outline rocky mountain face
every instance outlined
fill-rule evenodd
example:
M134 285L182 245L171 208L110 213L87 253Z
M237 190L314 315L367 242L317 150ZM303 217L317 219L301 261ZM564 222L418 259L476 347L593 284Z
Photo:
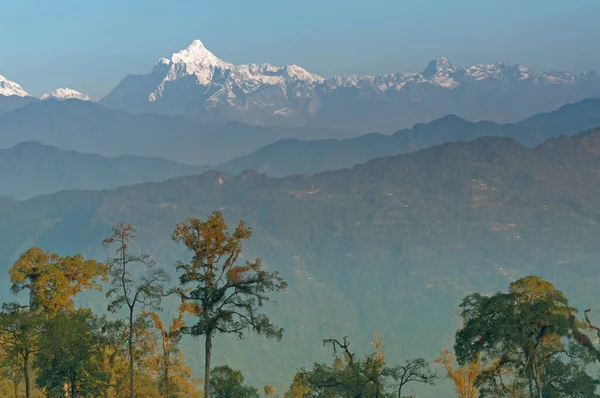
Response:
M149 74L128 76L101 101L105 105L135 113L149 112L184 115L196 121L221 123L231 121L263 125L308 126L324 126L360 132L390 132L451 114L475 121L482 120L509 122L520 120L532 114L553 110L565 104L600 95L600 79L596 73L573 74L568 72L537 72L523 66L503 63L457 67L445 58L432 61L421 73L400 73L371 76L360 75L338 76L326 79L295 65L279 66L254 64L236 65L221 60L208 50L198 39L187 48L174 54L169 58L160 58Z

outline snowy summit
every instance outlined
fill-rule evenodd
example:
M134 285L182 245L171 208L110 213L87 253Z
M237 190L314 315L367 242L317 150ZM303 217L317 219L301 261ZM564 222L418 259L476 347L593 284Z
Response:
M48 93L42 95L41 99L46 100L52 98L60 100L72 99L76 99L86 101L93 101L90 97L82 93L72 89L68 88L57 88Z
M16 83L11 81L0 75L0 95L7 96L13 96L26 97L30 96L20 85Z

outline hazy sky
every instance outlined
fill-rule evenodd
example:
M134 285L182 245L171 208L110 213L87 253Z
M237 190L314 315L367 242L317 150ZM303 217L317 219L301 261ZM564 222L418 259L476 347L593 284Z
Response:
M160 56L169 56L198 38L217 56L231 63L247 63L298 64L325 77L337 74L422 71L430 59L445 56L458 65L499 61L524 64L538 70L563 69L579 72L600 68L600 0L253 0L36 0L1 0L0 15L0 74L19 83L33 95L39 95L54 88L67 86L94 96L106 95L127 73L147 73Z

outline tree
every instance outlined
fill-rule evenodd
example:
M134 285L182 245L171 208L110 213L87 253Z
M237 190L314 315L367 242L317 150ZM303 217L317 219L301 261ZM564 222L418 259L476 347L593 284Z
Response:
M136 310L139 306L157 309L164 294L163 283L168 280L166 273L161 269L156 268L155 263L147 254L132 255L128 249L135 240L135 229L131 224L119 223L113 229L113 234L102 242L106 248L116 243L117 247L115 257L109 258L110 288L106 295L111 300L108 306L109 311L116 312L124 306L127 308L129 329L128 340L130 391L130 397L135 398L134 379L134 348L133 344L134 336L134 325L136 317ZM141 265L143 269L134 275L130 267L135 264Z
M312 397L312 391L309 386L306 372L297 372L294 377L293 381L287 392L285 394L285 398L303 398Z
M244 378L241 372L233 369L226 365L222 365L214 368L211 372L211 385L215 398L260 398L260 394L256 388L244 385Z
M250 239L252 232L241 221L231 234L221 212L214 212L208 220L203 222L196 218L190 218L176 226L172 237L174 241L182 243L193 253L191 263L177 262L177 270L180 274L179 280L182 287L176 290L184 302L183 306L186 311L195 316L197 320L194 325L183 327L182 332L197 336L205 336L205 397L210 398L210 364L212 348L212 339L215 334L237 334L241 339L248 330L270 338L281 339L284 330L273 325L267 316L258 312L258 308L270 300L270 293L284 290L288 284L280 277L278 272L270 272L264 269L261 260L247 261L242 265L237 265L242 251L242 241Z
M399 398L402 398L402 388L407 384L413 382L433 385L438 376L436 374L431 368L429 363L421 358L417 358L419 359L407 360L404 364L395 366L389 370L389 375L395 380Z
M568 352L564 341L571 338L571 314L577 312L569 304L565 296L550 283L538 277L530 276L511 283L508 293L498 293L489 297L478 294L473 294L465 298L461 305L462 310L463 326L456 334L455 350L460 364L470 363L480 355L482 360L488 365L478 379L478 383L486 388L507 394L511 394L511 386L524 380L531 396L535 394L542 398L549 379L546 367L552 364L554 358Z
M178 396L180 392L184 392L188 394L195 392L190 369L185 362L178 345L182 337L181 328L185 326L183 319L185 313L181 310L176 318L171 319L167 325L164 324L158 314L153 312L147 312L146 314L152 321L159 338L160 353L157 355L156 362L160 364L161 373L161 388L164 392L164 397L169 398Z
M375 398L393 396L387 390L389 380L395 376L395 368L386 367L382 349L384 344L381 338L376 337L373 343L376 352L361 359L356 359L354 354L349 349L350 344L346 337L341 341L337 339L329 339L323 340L323 345L331 345L334 351L334 361L332 365L320 364L315 364L310 371L303 370L296 375L294 389L296 396L305 396L299 394L307 394L316 393L316 396L348 398ZM338 350L342 350L342 357L337 355Z
M14 355L13 354L10 349L11 345L9 341L3 341L8 339L4 335L0 333L0 380L10 381L15 398L18 398L18 391L19 385L24 381L23 366L18 356Z
M31 369L34 354L38 351L37 344L39 335L40 319L36 314L25 310L17 305L5 305L0 315L0 334L2 341L2 353L4 358L10 361L11 364L17 363L22 373L25 384L25 390L26 398L31 398Z
M479 396L479 393L476 387L476 381L481 373L479 355L477 355L469 363L459 367L454 366L455 358L446 348L434 362L442 365L446 372L446 378L452 380L455 386L455 391L459 396L461 398L475 398Z
M104 390L108 380L104 371L103 360L103 337L101 333L101 323L89 310L82 309L71 312L60 311L54 317L46 319L40 334L39 349L36 359L38 373L36 382L39 387L44 389L49 397L59 397L64 396L64 388L68 385L69 397L74 398L92 396L99 396Z
M37 247L33 247L21 255L9 271L12 284L11 289L13 293L17 294L25 289L29 290L29 306L32 311L40 311L52 314L62 309L71 310L73 306L72 297L83 291L93 289L101 289L100 281L106 281L107 267L102 263L92 260L85 260L81 254L64 257L46 252Z

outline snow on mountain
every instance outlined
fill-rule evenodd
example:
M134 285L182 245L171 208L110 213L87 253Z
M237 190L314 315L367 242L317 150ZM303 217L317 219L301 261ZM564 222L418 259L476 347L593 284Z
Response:
M600 96L600 78L595 73L577 74L566 72L537 72L521 65L502 63L457 66L445 58L432 60L422 72L381 74L373 76L363 75L336 76L325 79L296 65L247 64L237 65L222 60L208 50L200 40L194 40L190 46L173 54L168 58L160 58L149 74L128 76L101 101L104 105L134 113L151 112L186 116L196 121L221 123L232 121L261 125L305 126L317 125L352 131L393 131L452 113L471 120L488 120L505 123L519 120L535 113L551 111L567 103Z
M46 100L52 98L60 100L71 99L76 99L86 101L93 101L89 96L75 90L68 88L57 88L48 93L41 96L41 100Z
M323 78L308 72L304 69L296 65L290 65L279 67L268 64L259 65L253 64L234 65L220 59L207 49L200 40L194 40L190 46L172 55L170 59L160 58L153 69L154 73L167 72L157 88L151 92L148 98L149 102L155 102L162 97L167 83L190 77L195 76L196 84L214 89L214 93L209 98L209 102L219 102L221 99L230 102L238 96L234 93L239 90L246 95L264 86L282 86L287 83L302 82L310 85L324 82Z
M13 96L26 97L30 96L20 85L16 83L11 81L0 75L0 95L7 96Z

